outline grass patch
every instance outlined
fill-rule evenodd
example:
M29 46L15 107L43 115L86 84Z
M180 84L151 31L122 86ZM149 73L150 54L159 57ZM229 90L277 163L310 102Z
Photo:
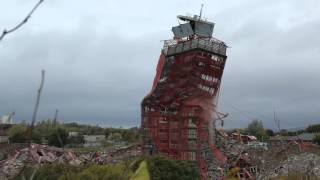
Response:
M150 180L150 177L147 166L147 162L146 161L142 161L139 166L139 167L136 171L134 175L131 179L132 180Z

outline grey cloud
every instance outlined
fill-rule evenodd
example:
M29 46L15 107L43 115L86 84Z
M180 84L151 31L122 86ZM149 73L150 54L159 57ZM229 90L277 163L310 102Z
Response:
M29 119L29 114L31 114L41 69L45 69L47 73L47 78L40 110L40 118L46 118L51 116L55 108L61 109L61 117L67 121L80 121L84 122L104 125L125 126L139 125L139 102L151 87L157 58L160 51L161 43L157 40L153 39L153 34L146 35L144 39L140 38L128 40L120 37L116 34L100 35L78 31L73 33L53 32L26 35L18 37L6 44L6 48L0 56L1 61L7 66L0 69L2 75L7 74L7 77L1 76L0 79L4 87L1 91L0 101L6 103L1 103L0 108L3 113L12 109L17 109L17 118L22 119ZM10 54L15 49L19 49L16 53Z
M150 3L124 6L119 12L120 3L109 3L110 11L104 10L104 6L98 6L97 1L87 6L91 8L79 8L87 4L83 1L75 6L74 12L66 11L72 2L56 1L48 3L39 13L47 13L62 8L61 13L56 16L49 13L45 18L37 16L22 30L0 44L0 80L1 84L0 95L0 114L13 110L17 110L17 119L30 119L33 107L41 69L47 69L47 79L40 108L39 119L52 117L56 108L60 109L60 116L63 121L75 121L94 124L120 126L132 126L140 124L140 102L150 89L155 73L155 69L162 44L161 40L170 38L170 26L176 24L175 17L179 12L189 12L197 9L193 1L176 1L169 6L164 2L154 4ZM278 116L282 121L284 127L299 127L317 122L319 115L319 64L319 41L318 31L320 24L319 12L320 4L314 0L306 3L296 0L288 1L246 1L206 2L204 14L211 20L216 21L215 36L229 44L227 63L223 78L219 101L219 111L231 113L226 120L227 127L244 127L251 119L258 118L262 119L267 127L273 128L273 109L276 108ZM44 29L35 32L35 27ZM63 26L72 27L64 31ZM45 23L53 22L46 27ZM70 16L73 12L77 17ZM95 8L98 13L94 14Z
M277 18L273 19L269 17L260 19L254 18L249 18L238 27L231 32L226 34L228 42L232 42L229 52L229 57L224 75L220 101L221 101L221 107L224 111L233 112L232 119L227 125L234 127L238 126L242 123L237 123L237 119L259 118L263 120L268 127L274 127L273 122L273 116L272 112L274 107L278 111L278 115L282 118L283 126L288 127L306 126L311 123L317 123L319 116L319 104L317 98L320 94L319 91L320 87L317 82L320 80L319 71L319 46L317 45L320 40L316 29L320 26L319 19L304 22L289 29L283 29L277 25ZM223 101L230 102L235 106L240 107L240 111L246 111L245 115L238 110L235 110Z

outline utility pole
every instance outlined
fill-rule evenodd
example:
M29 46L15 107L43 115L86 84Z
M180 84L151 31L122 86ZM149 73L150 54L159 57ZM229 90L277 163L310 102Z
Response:
M284 146L284 142L282 136L280 122L280 118L279 120L276 116L276 112L274 107L274 121L279 131L279 135L281 136L279 136L281 143L281 148L282 148L281 152L282 150L285 151L285 154L288 158L288 154L287 151Z
M280 135L281 135L280 132L281 128L280 127L280 120L276 118L276 112L274 108L274 120L275 124L278 129Z

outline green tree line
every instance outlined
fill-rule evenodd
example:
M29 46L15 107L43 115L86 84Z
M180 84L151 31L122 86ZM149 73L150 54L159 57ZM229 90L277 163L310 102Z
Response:
M74 123L61 123L50 120L39 121L33 128L32 134L30 134L30 129L29 125L24 121L18 124L12 126L9 130L9 139L10 143L24 143L28 142L41 143L47 143L53 146L61 147L67 144L84 144L84 135L105 135L107 139L118 141L124 141L130 143L134 143L139 141L140 137L139 128L135 127L127 129L117 128L105 128L98 126L85 125ZM69 132L76 132L80 135L68 137Z

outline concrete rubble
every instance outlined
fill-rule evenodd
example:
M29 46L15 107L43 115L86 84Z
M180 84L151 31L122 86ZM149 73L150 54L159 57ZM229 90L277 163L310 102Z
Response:
M309 176L320 177L320 156L310 153L301 153L303 154L294 155L290 155L287 160L286 160L281 163L274 169L270 170L263 176L261 176L261 179L268 179L273 178L279 176L286 176L290 173L299 173L304 174Z
M224 169L224 176L241 179L254 179L265 180L281 176L287 176L291 172L297 172L314 177L320 177L320 158L319 154L320 148L304 149L299 148L299 145L290 145L284 146L284 150L280 147L271 147L267 148L263 145L259 146L251 146L225 136L218 131L217 132L215 138L215 143L217 148L224 153L228 160L222 165L217 161L215 161L215 167ZM316 154L312 152L318 152Z
M121 160L126 158L140 155L141 151L139 145L126 146L119 148L113 149L107 152L100 151L87 153L78 155L72 151L67 149L58 148L44 145L35 144L31 144L30 146L22 149L16 150L15 154L0 162L0 180L11 179L19 175L22 170L27 166L32 167L39 165L55 163L74 165L75 166L83 164L102 164L115 163Z
M64 163L72 165L77 165L81 163L81 159L77 158L75 154L70 151L68 151L58 148L47 146L35 144L31 144L30 147L24 148L16 151L15 155L10 157L7 159L1 162L0 179L8 179L17 175L22 171L24 167L28 165L43 164L53 163L55 162L60 163Z
M258 150L247 145L232 139L227 139L217 133L216 140L217 147L228 157L226 162L223 167L218 159L213 158L211 154L206 154L211 165L211 178L216 179L228 176L234 177L240 179L257 179L266 180L271 178L275 178L279 176L285 176L292 172L299 172L303 174L318 177L320 177L320 156L316 154L304 152L298 153L290 153L279 158L279 155L282 151L270 149L266 150L262 148ZM117 147L107 151L99 151L77 154L70 150L42 145L32 144L23 148L18 148L6 159L0 162L0 179L11 179L14 177L18 176L25 167L34 167L46 164L56 163L73 165L75 166L85 164L104 164L117 163L122 160L131 157L136 157L141 155L141 148L139 145L125 146Z

